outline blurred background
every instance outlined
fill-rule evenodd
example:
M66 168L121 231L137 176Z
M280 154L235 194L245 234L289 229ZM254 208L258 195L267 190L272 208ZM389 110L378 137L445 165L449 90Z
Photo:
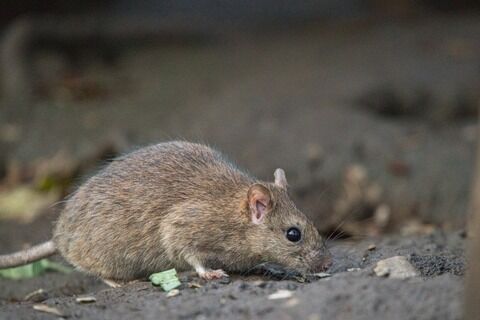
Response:
M392 232L404 234L427 234L436 229L456 230L464 227L476 141L476 115L480 99L480 5L478 1L389 0L307 1L280 0L216 1L211 0L143 1L116 0L102 1L17 1L5 0L0 11L0 229L3 251L50 238L51 224L61 206L55 205L103 162L139 146L175 139L184 139L208 143L224 152L241 166L262 179L272 180L275 167L284 168L298 206L306 212L324 233L336 232L338 236L377 235Z

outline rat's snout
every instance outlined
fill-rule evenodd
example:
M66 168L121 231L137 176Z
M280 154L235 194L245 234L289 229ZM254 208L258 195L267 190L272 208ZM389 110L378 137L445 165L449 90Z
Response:
M332 258L331 256L327 256L322 258L320 262L317 266L316 270L313 271L315 272L324 272L326 271L332 266L333 262Z
M324 272L328 270L332 265L333 264L333 260L331 254L326 250L321 250L315 255L315 259L313 259L310 270L314 273L319 272Z

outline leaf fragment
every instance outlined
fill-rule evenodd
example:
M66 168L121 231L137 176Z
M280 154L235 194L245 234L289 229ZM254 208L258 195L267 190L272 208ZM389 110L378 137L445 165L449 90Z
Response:
M34 306L33 304L33 309L39 311L51 314L64 318L65 316L60 310L54 307L49 306L45 304L35 304Z
M71 273L72 269L61 264L51 261L47 259L43 259L29 264L12 268L0 269L0 277L16 280L32 278L40 275L48 271L52 271L64 273Z
M175 269L170 269L168 270L150 275L149 279L152 283L152 284L156 286L160 286L163 290L167 292L174 289L180 287L181 283L178 278L177 273Z

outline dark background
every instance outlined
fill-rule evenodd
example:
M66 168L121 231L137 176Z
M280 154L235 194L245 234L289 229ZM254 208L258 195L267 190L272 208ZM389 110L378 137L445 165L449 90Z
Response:
M100 160L145 144L179 138L206 142L221 149L242 166L264 179L271 179L275 167L284 167L298 202L325 233L341 220L387 219L371 231L399 230L406 221L455 229L463 225L468 197L475 137L475 118L478 101L479 75L480 25L476 1L300 1L204 1L87 1L81 2L59 1L11 1L2 8L0 143L0 169L6 191L23 183L38 189L38 181L50 176L61 175L62 194L67 194L83 174L87 174ZM59 173L59 164L40 169L55 158L68 163L70 172ZM79 168L87 157L91 166ZM352 231L369 227L354 225Z

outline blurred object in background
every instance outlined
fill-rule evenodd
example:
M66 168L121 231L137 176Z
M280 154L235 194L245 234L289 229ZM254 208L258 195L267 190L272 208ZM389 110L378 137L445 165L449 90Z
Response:
M327 233L337 229L338 236L377 235L385 232L428 233L435 227L454 229L464 224L476 129L475 110L479 95L480 12L477 2L352 0L348 1L182 1L115 1L95 2L45 1L40 4L30 1L10 2L2 11L0 53L0 176L3 180L0 191L9 193L18 186L32 188L36 192L45 192L39 185L58 185L58 200L75 188L75 181L95 167L81 163L101 163L104 145L115 145L112 156L140 145L179 138L208 142L222 150L256 175L268 180L274 168L284 166L290 179L293 194L321 231ZM45 163L55 163L61 153L70 170L45 174Z

